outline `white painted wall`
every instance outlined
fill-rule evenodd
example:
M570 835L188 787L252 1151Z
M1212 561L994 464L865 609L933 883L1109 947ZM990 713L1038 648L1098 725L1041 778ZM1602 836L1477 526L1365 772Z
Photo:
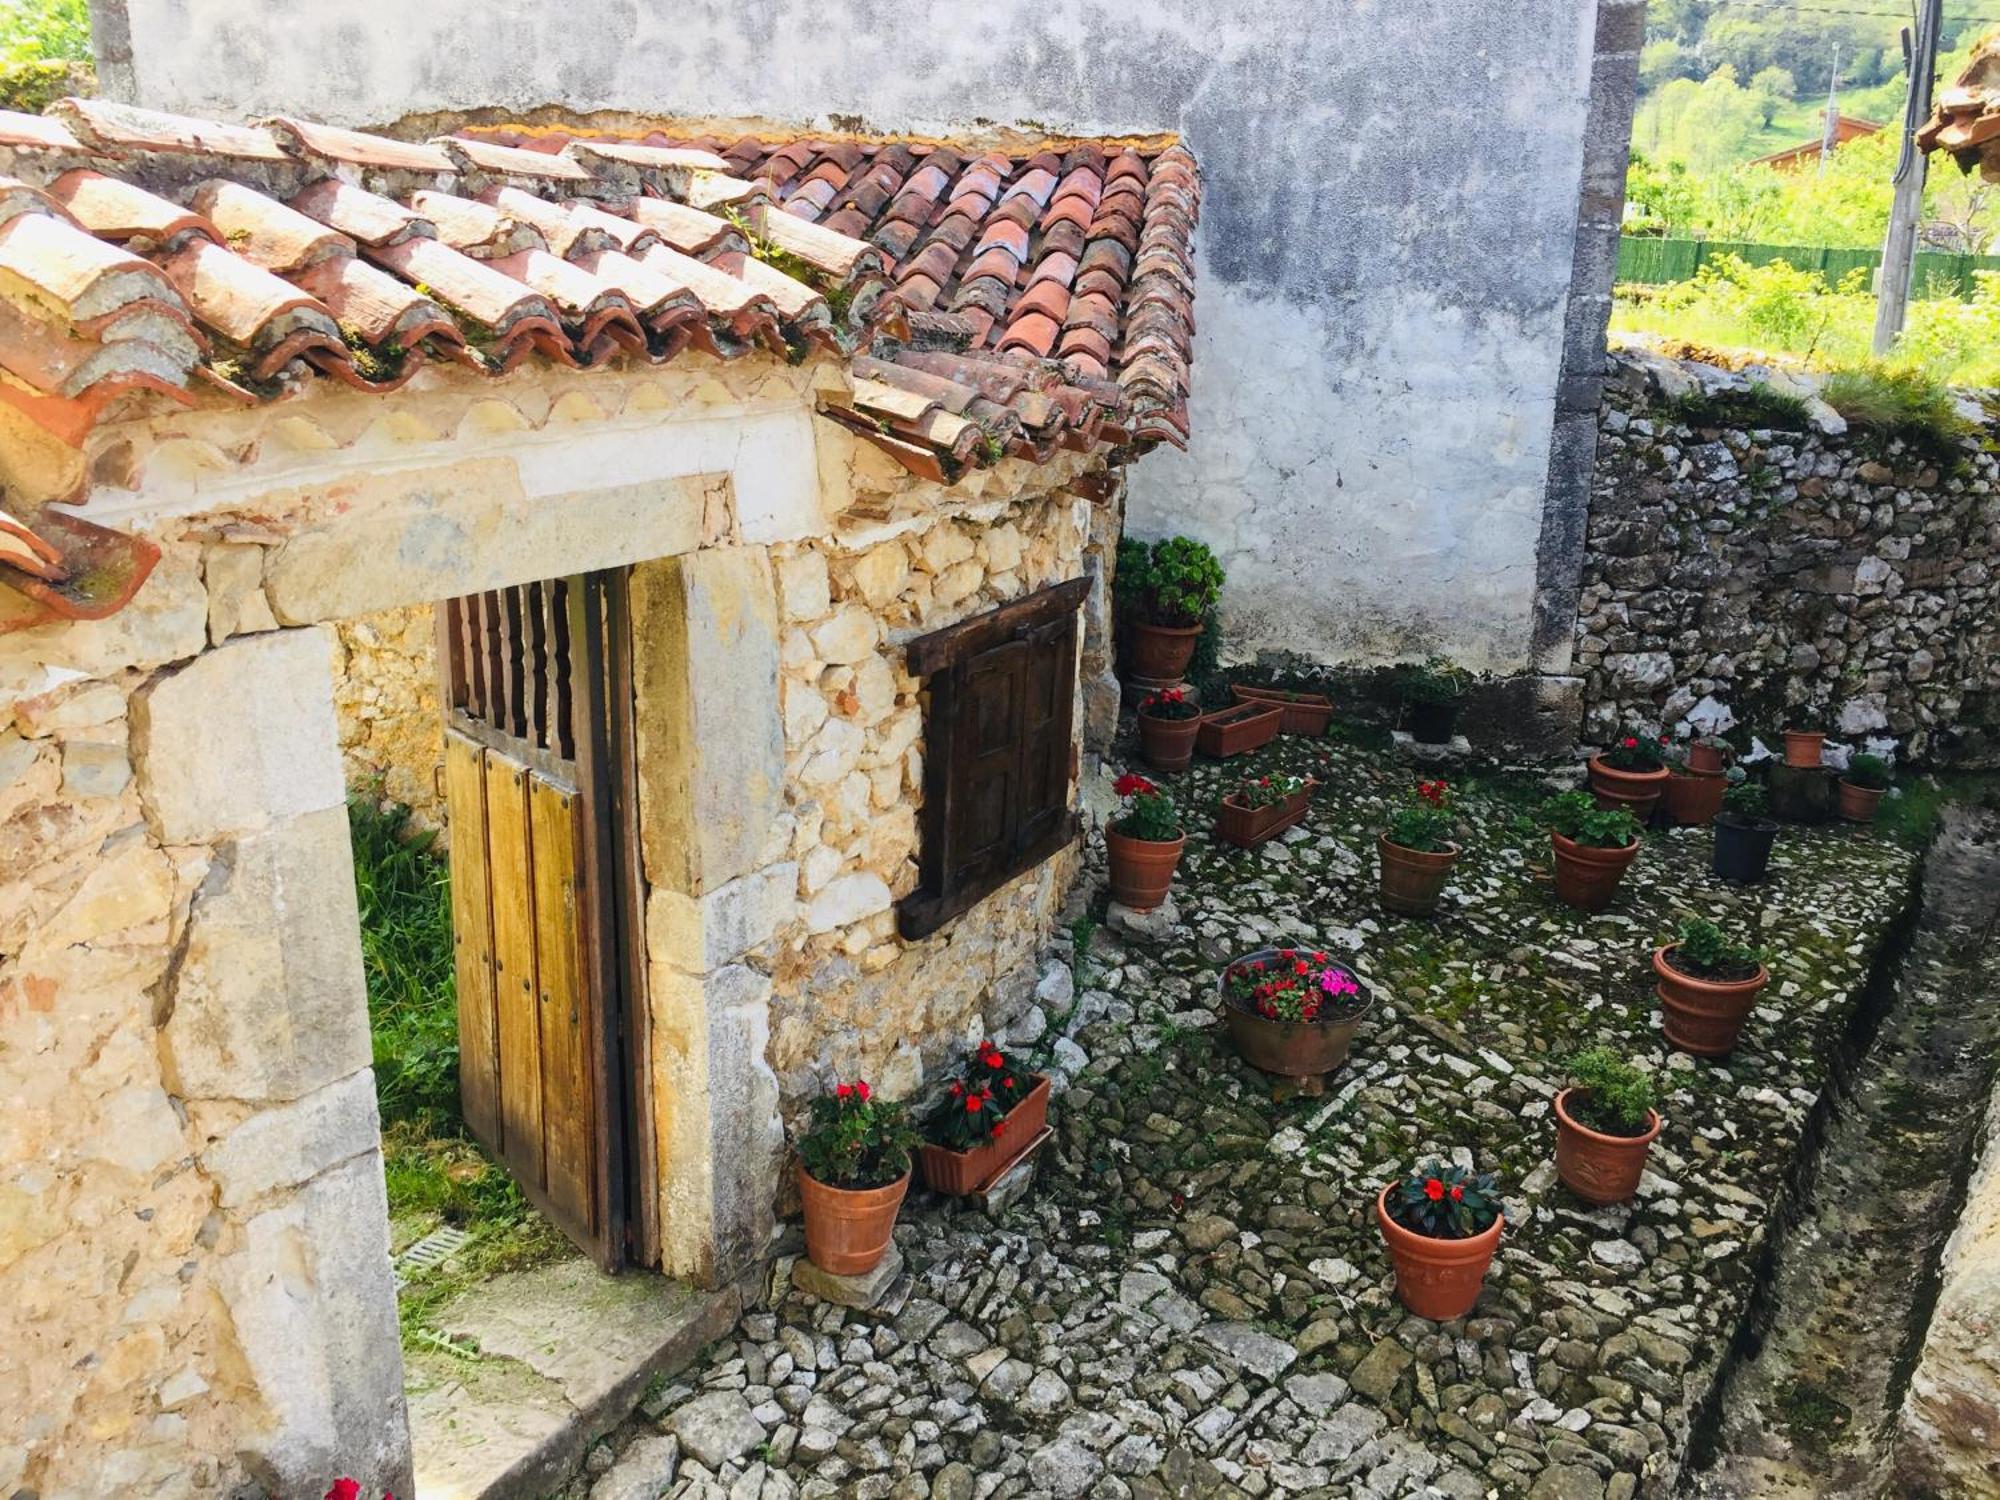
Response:
M1180 129L1205 171L1192 453L1152 456L1134 474L1132 524L1140 534L1191 533L1215 544L1232 576L1227 615L1235 650L1282 646L1328 659L1381 659L1439 649L1495 670L1526 667L1536 559L1574 237L1597 0L1070 0L944 0L917 6L886 0L431 0L319 0L312 6L243 0L95 0L109 83L139 103L230 118L288 111L350 124L385 124L415 113L479 107L518 112L544 105L940 133L988 123L1084 133Z

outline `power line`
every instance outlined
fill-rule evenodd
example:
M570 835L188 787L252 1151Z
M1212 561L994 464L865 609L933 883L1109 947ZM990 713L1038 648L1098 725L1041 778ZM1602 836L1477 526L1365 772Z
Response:
M1816 4L1806 0L1711 0L1715 9L1753 9L1786 10L1813 16L1836 16L1909 22L1913 19L1909 9L1867 9L1852 5ZM2000 15L1963 14L1955 12L1948 18L1954 21L2000 24Z

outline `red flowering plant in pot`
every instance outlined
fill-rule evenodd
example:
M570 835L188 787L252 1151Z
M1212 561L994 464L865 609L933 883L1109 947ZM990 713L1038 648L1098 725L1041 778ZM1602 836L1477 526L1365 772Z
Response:
M1285 774L1246 778L1221 799L1215 830L1217 838L1241 847L1256 847L1299 822L1305 815L1317 782L1311 778Z
M1455 829L1456 819L1449 784L1439 779L1420 781L1398 807L1387 830L1379 835L1380 899L1386 910L1404 915L1425 916L1432 915L1461 849L1448 838Z
M1140 701L1136 712L1143 758L1155 769L1166 772L1183 771L1191 764L1203 711L1184 688L1172 688L1149 694Z
M1107 827L1105 836L1111 898L1136 911L1149 911L1164 902L1187 839L1169 794L1148 779L1132 772L1118 778L1113 787L1119 797L1129 799L1126 811Z
M1395 1269L1398 1296L1412 1314L1440 1323L1465 1316L1474 1307L1502 1233L1504 1220L1495 1176L1439 1161L1420 1164L1413 1173L1380 1189L1376 1206L1378 1223Z
M838 1084L832 1093L811 1101L809 1127L797 1142L797 1180L803 1201L808 1259L832 1275L859 1276L873 1269L887 1252L898 1212L908 1189L918 1137L903 1104L878 1099L865 1081Z
M1644 823L1650 816L1668 782L1667 756L1671 740L1666 736L1625 735L1587 762L1591 788L1601 808L1623 808Z
M927 1121L918 1159L926 1185L945 1194L962 1195L978 1192L1000 1178L1046 1130L1050 1082L1047 1077L1023 1071L990 1039L982 1041L964 1073L948 1083L944 1096Z
M1655 1091L1650 1075L1605 1047L1581 1051L1568 1061L1571 1084L1557 1094L1553 1107L1557 1125L1556 1169L1559 1179L1582 1200L1599 1206L1628 1201L1637 1191L1651 1145L1663 1126L1655 1107Z
M1219 982L1219 998L1231 1039L1244 1060L1260 1071L1283 1078L1317 1079L1343 1065L1359 1026L1372 1000L1353 972L1321 951L1298 946L1258 950L1238 958L1225 967Z

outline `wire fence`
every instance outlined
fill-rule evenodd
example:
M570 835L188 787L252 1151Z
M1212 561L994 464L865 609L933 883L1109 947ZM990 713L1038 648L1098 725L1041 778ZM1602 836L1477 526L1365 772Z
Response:
M1618 281L1657 285L1692 280L1703 265L1731 255L1755 266L1782 261L1799 270L1821 272L1832 285L1859 268L1870 273L1870 285L1881 258L1879 250L1838 247L1800 247L1705 239L1626 236L1620 240ZM1970 298L1977 293L1976 270L2000 271L2000 256L1980 256L1921 251L1917 255L1914 285L1917 296Z

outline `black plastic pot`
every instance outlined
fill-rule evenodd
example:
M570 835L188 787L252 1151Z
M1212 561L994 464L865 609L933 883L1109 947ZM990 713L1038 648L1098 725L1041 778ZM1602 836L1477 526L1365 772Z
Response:
M1406 702L1404 716L1404 727L1418 743L1430 745L1449 744L1453 738L1461 700Z
M1761 883L1765 879L1769 860L1779 824L1767 819L1748 818L1736 813L1722 812L1713 821L1714 837L1713 873L1722 879L1743 884Z

